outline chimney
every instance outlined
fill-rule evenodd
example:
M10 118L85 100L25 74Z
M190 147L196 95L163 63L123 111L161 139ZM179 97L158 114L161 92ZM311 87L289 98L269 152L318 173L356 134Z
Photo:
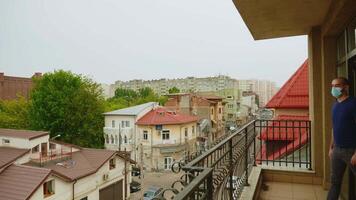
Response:
M40 72L35 72L33 76L31 76L37 78L42 76L42 73Z
M0 81L4 81L4 72L0 72Z

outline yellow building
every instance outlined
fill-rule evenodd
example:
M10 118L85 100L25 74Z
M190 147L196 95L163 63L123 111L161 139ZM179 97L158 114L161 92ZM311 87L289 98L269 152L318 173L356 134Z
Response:
M141 147L141 159L143 162L143 166L146 170L151 171L170 170L173 162L181 160L186 156L196 151L197 122L198 118L194 116L179 113L165 109L165 108L160 107L152 110L137 121L139 135L142 146Z

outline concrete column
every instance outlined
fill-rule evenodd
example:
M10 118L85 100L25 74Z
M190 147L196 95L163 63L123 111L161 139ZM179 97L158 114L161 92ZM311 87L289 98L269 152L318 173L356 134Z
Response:
M323 126L322 107L322 95L323 97L322 88L322 73L321 40L321 31L320 27L313 27L308 36L308 46L309 68L309 101L310 119L312 123L311 131L312 133L311 137L312 149L312 157L313 169L315 172L317 177L322 177L323 175L323 139L323 134L322 130Z
M328 154L329 150L330 141L332 134L331 108L334 100L330 93L331 87L330 88L331 82L336 76L336 37L324 37L322 41L322 101L322 112L323 120L322 119L323 144L323 187L327 189L329 187L330 179L330 162Z

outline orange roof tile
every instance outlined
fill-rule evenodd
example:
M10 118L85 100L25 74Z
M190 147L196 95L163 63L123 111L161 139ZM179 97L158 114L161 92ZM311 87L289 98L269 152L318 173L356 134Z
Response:
M161 107L161 108L154 109L149 112L137 121L136 124L141 125L162 125L177 124L181 124L198 121L198 117L174 112Z

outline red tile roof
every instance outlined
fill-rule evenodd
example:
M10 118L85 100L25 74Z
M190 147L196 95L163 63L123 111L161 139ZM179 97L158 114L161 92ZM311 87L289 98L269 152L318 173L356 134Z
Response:
M26 200L30 198L37 189L38 189L51 173L51 170L43 168L34 167L19 165L11 165L5 169L0 175L0 200Z
M2 136L13 137L20 138L29 139L29 140L44 136L49 135L49 133L44 131L35 131L25 130L7 129L0 129L0 135Z
M17 159L24 155L28 152L29 152L29 149L22 149L7 147L0 147L0 169L9 164L13 162Z
M267 108L309 108L309 95L308 90L309 92L308 81L308 59L302 65L293 75L283 86L272 98L265 106Z
M198 121L198 117L175 112L167 110L167 109L160 107L161 108L154 109L149 112L141 118L135 123L138 125L164 125L181 124Z
M268 124L269 128L265 129L263 129L260 137L262 140L275 141L285 140L292 141L297 139L302 135L307 133L307 129L305 128L307 125L306 121L309 121L309 116L286 115L280 115L274 119L278 121L276 121L270 122L274 124ZM284 120L292 120L290 121L282 121ZM296 121L298 120L303 120L300 122ZM294 126L295 128L292 127ZM299 128L302 127L304 128Z
M309 125L305 122L309 120L309 116L285 115L281 115L276 118L277 121L272 121L273 124L268 124L269 128L262 129L261 134L262 135L258 136L260 139L269 142L283 141L281 142L286 144L282 145L274 145L275 147L271 149L271 148L267 150L267 145L263 144L259 154L256 159L260 164L261 158L264 160L268 159L269 160L273 160L278 159L293 152L308 143L308 127ZM282 121L284 120L293 120L291 121ZM297 120L301 120L300 122ZM295 126L295 128L292 127Z

